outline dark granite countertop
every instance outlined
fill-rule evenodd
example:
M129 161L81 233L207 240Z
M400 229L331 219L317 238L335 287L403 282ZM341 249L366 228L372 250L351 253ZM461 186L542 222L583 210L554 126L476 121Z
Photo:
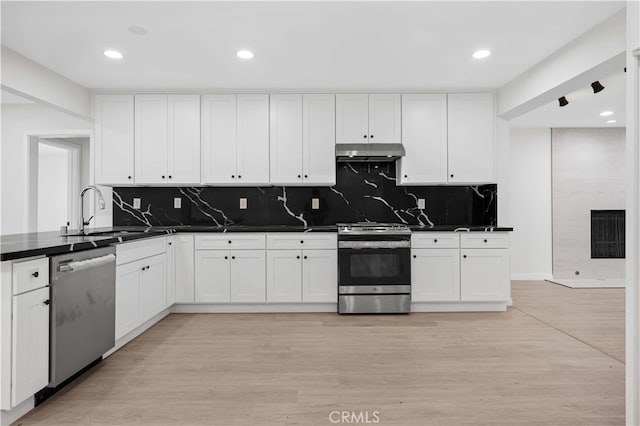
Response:
M410 226L410 228L413 232L509 232L513 231L513 227L495 227L475 226L453 225L443 225L431 227L422 227L415 225Z
M276 225L255 226L247 225L233 225L225 227L220 227L204 225L192 225L188 226L156 227L142 227L132 226L99 228L90 230L91 233L99 232L103 235L79 236L60 236L58 232L48 232L5 235L0 237L0 260L4 261L40 255L50 256L64 253L81 251L128 241L179 232L217 232L221 233L230 232L336 232L338 226L334 225L303 227L304 226ZM439 226L429 227L409 226L413 232L497 232L512 231L514 228L504 227L486 227L474 226L470 227L456 226Z

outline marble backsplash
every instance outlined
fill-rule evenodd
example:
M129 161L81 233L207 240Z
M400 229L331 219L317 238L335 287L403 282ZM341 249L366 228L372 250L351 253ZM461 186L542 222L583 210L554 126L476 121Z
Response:
M446 225L475 226L497 226L497 184L473 186L395 186L395 163L338 163L335 187L329 187L147 187L123 187L113 188L113 226L140 225L155 226L198 225L302 225L306 226L331 225L338 223L367 221L400 223L423 226ZM133 209L133 198L141 198L141 209ZM247 209L240 209L240 198L247 198ZM312 198L319 198L319 209L312 209ZM425 199L425 209L419 209L417 201L421 198ZM181 208L174 208L174 198L181 198Z

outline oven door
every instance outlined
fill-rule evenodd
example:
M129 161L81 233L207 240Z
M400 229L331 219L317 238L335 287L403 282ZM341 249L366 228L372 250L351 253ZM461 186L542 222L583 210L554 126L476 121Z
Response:
M343 289L345 287L351 287L401 286L407 286L411 284L410 248L348 248L340 247L338 251L339 286Z

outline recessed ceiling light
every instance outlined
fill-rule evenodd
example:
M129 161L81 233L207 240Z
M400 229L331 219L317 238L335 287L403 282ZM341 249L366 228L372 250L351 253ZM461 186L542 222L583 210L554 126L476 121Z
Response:
M481 59L486 58L491 55L491 51L486 49L481 49L483 50L479 50L473 53L473 58L477 59Z
M237 56L242 59L251 59L254 57L254 53L248 50L240 50L237 52Z
M104 53L104 55L110 58L115 59L121 59L123 58L123 54L117 51L113 50L105 50Z
M130 32L137 35L145 35L149 32L144 28L136 25L133 25L128 27L129 32Z
M614 114L614 112L612 111L604 111L600 113L600 116L606 117L604 116L610 116Z
M615 119L611 119L613 120L608 120L607 123L609 124L613 124L617 122Z

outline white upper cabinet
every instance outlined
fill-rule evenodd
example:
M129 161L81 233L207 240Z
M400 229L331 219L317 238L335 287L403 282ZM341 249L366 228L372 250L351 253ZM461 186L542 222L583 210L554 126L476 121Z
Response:
M369 109L369 143L401 143L401 96L398 94L370 94L368 99Z
M270 98L270 149L271 175L270 179L272 184L280 184L303 183L303 178L302 162L303 154L303 98L301 94L273 94Z
M247 185L269 184L269 95L265 94L255 95L237 95L237 183Z
M140 184L166 183L167 179L167 95L157 95L135 95L135 183Z
M203 100L203 126L202 139L203 183L215 185L260 185L269 184L269 95L235 95L204 95Z
M236 166L236 94L228 95L204 95L202 103L203 119L202 138L203 170L203 183L235 184Z
M495 182L495 167L494 163L495 151L495 119L493 93L479 93L475 94L448 94L448 183L488 183Z
M336 99L336 143L400 143L401 137L401 96L397 94L337 94Z
M338 94L336 97L336 143L367 143L369 130L368 115L368 94Z
M168 156L168 175L169 183L173 185L196 184L200 182L200 166L201 162L200 155L201 128L200 95L168 95L168 128L167 132Z
M402 99L402 142L407 154L397 162L397 183L413 185L447 183L447 96L443 94L403 94Z
M199 95L173 95L151 94L149 95L135 95L135 180L137 184L164 184L168 185L191 184L200 183L200 106Z
M270 97L270 128L271 174L271 184L290 185L302 184L311 185L335 185L335 100L334 95L320 94L302 95L298 94L275 94Z
M95 183L105 185L125 185L134 183L134 96L130 94L97 94L95 98Z
M304 94L303 99L303 155L302 162L304 183L311 185L335 185L336 179L335 134L335 96L331 94Z

